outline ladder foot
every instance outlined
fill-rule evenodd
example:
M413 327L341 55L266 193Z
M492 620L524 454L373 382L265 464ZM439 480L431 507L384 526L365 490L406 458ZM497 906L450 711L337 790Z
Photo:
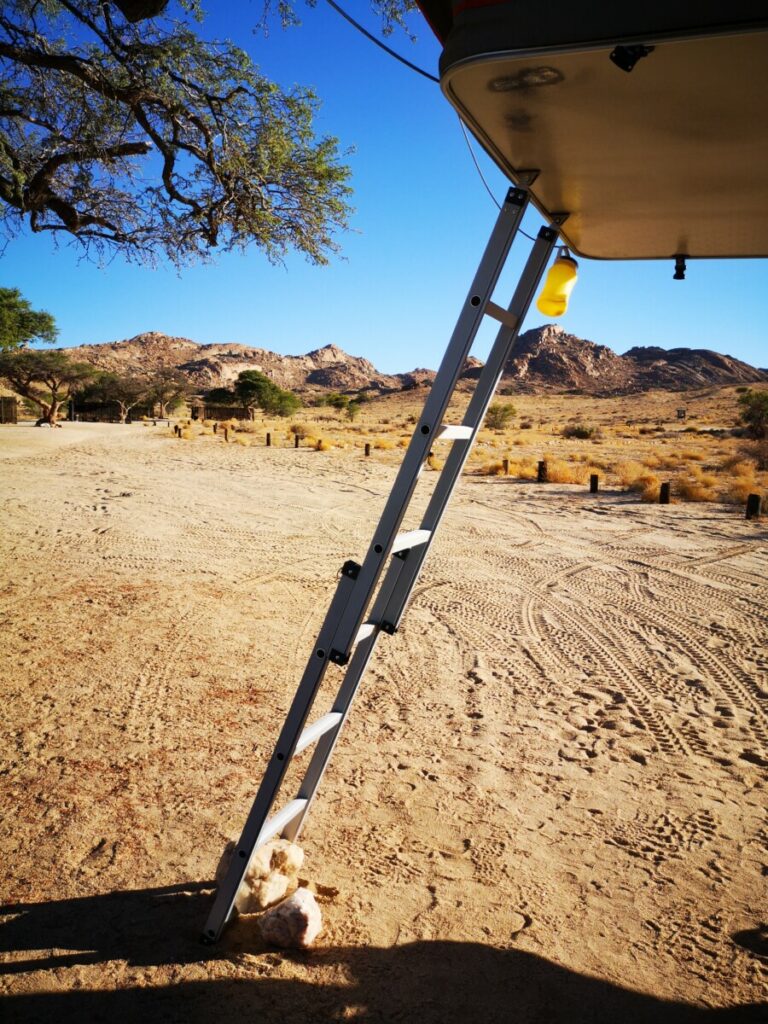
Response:
M210 934L204 931L200 936L200 944L207 946L211 946L216 943L216 939L214 934Z

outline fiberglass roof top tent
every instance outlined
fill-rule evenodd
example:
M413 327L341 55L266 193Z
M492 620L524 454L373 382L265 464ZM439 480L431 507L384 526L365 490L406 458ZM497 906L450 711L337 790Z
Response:
M530 188L534 202L549 222L558 211L570 214L560 232L563 242L586 257L611 259L768 256L768 7L764 0L698 0L645 0L641 3L575 4L569 0L464 0L419 0L419 5L444 46L440 64L442 90L501 169L516 183Z
M204 929L204 941L216 941L228 921L255 850L274 835L297 838L379 637L396 633L427 554L558 237L583 255L613 259L768 255L768 214L766 104L768 17L759 15L757 4L733 0L725 16L709 1L696 5L696 25L682 0L646 0L643 8L595 13L565 2L467 0L455 7L447 0L419 0L445 46L441 64L443 90L512 182L383 512L362 563L350 559L341 567L335 593ZM508 308L499 307L491 297L530 199L552 225L540 228ZM443 419L477 332L486 316L501 324L461 423L449 424ZM448 455L418 529L398 532L433 444L450 442ZM312 754L295 798L271 814L291 761L312 747ZM331 708L308 724L316 695L330 665L341 671L340 686Z

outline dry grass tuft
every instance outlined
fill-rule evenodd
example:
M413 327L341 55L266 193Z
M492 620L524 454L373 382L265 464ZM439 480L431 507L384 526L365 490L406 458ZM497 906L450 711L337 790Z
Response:
M427 459L426 464L430 470L438 472L442 470L445 464L444 460L438 458L431 454Z
M712 474L706 474L698 467L693 467L689 472L678 476L674 482L674 489L681 498L688 501L715 501L717 497L717 477Z
M318 439L315 444L315 450L321 452L326 452L331 450L332 446L330 442L323 439Z

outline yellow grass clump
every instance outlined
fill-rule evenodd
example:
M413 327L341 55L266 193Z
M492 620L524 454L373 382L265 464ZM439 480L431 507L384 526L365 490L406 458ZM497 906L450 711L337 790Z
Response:
M378 438L374 444L374 448L382 450L393 450L395 447L395 443L391 440L384 438Z
M427 460L426 464L430 470L437 472L441 471L444 467L444 460L438 458L433 455L430 455Z
M688 501L714 501L717 497L717 477L712 474L706 474L696 465L687 473L679 475L674 482L674 487L679 496Z
M640 462L629 460L618 464L615 468L615 472L620 484L627 489L640 495L642 501L658 501L661 482L659 477Z
M331 450L332 446L330 442L324 439L318 439L315 444L315 451L325 452Z
M236 434L233 439L233 442L241 446L248 447L252 444L249 438L241 434Z

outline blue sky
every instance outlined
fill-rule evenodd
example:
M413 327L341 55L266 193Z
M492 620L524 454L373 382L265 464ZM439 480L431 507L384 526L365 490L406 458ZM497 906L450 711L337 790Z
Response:
M132 266L116 260L103 269L83 260L77 249L29 233L9 243L0 261L0 285L19 288L35 307L53 312L60 329L60 344L67 346L121 340L151 329L205 343L238 342L295 355L331 343L369 359L385 373L438 365L497 213L473 165L456 117L437 85L405 68L367 41L321 0L315 9L301 7L302 27L284 32L275 26L267 39L251 30L259 15L259 1L221 4L199 29L204 38L229 37L248 50L260 69L286 87L294 83L314 86L323 103L316 129L355 149L348 159L353 171L353 230L340 238L343 254L327 267L313 267L294 255L275 268L255 249L181 272ZM768 331L764 308L768 291L768 260L690 262L686 282L673 282L671 262L604 263L584 260L568 314L559 321L566 330L623 352L634 345L708 347L768 367ZM422 19L414 18L417 44L396 33L388 42L415 63L436 74L439 46ZM530 244L519 239L494 297L506 305ZM475 145L485 176L499 201L509 184ZM346 7L372 30L379 26L364 1ZM495 331L483 330L472 353L482 358ZM533 210L523 226L533 234L541 222ZM525 326L537 326L544 320L534 309Z

